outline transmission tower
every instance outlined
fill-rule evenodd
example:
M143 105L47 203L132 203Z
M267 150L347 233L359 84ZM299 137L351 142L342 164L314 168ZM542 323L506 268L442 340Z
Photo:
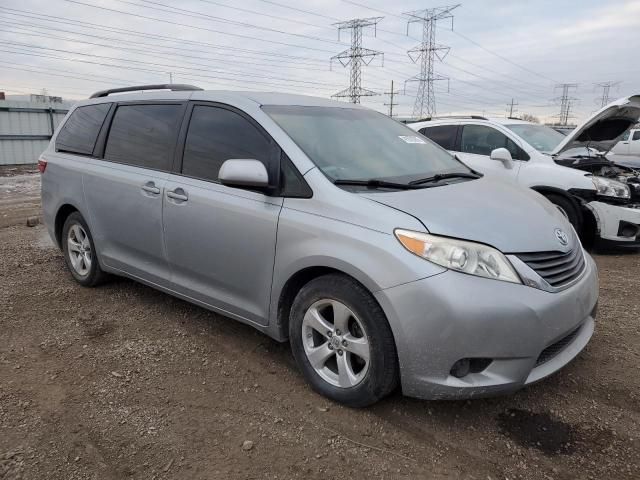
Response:
M508 112L509 110L508 118L513 118L516 111L515 107L519 104L518 103L514 101L513 97L511 101L508 105L507 103Z
M560 103L560 112L557 116L559 119L559 125L567 125L569 118L573 118L570 114L571 108L574 101L578 99L570 96L570 91L573 89L577 89L578 84L564 83L556 85L556 90L561 88L562 92L560 97L556 98L553 100Z
M360 97L365 96L373 96L378 94L361 86L361 69L362 65L368 66L375 57L384 55L382 52L372 50L362 47L362 33L364 28L374 26L374 37L376 33L376 25L385 17L373 17L369 18L355 19L334 24L338 29L338 39L343 29L351 29L351 47L348 49L331 58L331 65L336 59L345 67L350 65L351 69L350 76L350 83L349 87L331 96L341 98L349 98L349 101L356 104L360 104Z
M418 88L412 116L419 118L426 116L433 116L436 112L434 82L449 79L434 72L436 58L441 61L445 58L450 48L435 42L437 21L451 19L451 25L453 29L453 16L450 12L460 5L452 5L408 12L403 13L408 17L407 26L407 36L411 23L422 23L422 43L407 52L412 61L417 64L420 59L420 73L405 81L405 90L407 82L418 82Z
M609 102L609 95L612 87L618 86L621 83L618 81L614 82L608 81L610 82L603 82L594 84L596 88L602 88L602 95L598 101L601 107L606 106Z
M389 111L388 115L389 117L393 117L394 115L393 110L394 106L398 106L398 103L394 103L394 96L399 94L400 92L394 90L394 82L395 81L391 80L391 87L389 92L384 92L385 95L389 95L390 97L389 103L384 103L384 106L388 106L389 107Z

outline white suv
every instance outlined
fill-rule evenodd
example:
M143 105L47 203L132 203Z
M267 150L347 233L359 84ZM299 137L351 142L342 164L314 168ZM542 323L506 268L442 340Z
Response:
M485 174L513 181L536 190L559 208L585 240L595 240L598 247L640 247L640 172L611 162L604 156L640 118L640 95L621 99L605 107L566 136L546 126L509 118L487 118L479 116L435 118L410 124L409 126L453 153L470 167Z
M611 153L619 155L640 155L640 128L636 128L631 130L624 134L620 141L611 149Z

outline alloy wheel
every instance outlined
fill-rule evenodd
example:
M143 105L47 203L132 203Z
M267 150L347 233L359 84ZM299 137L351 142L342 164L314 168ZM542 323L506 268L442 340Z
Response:
M312 304L305 313L302 324L302 330L304 350L308 360L315 372L324 380L334 386L342 388L350 388L359 384L365 377L368 371L370 362L370 345L365 331L361 322L351 309L344 304L334 299L322 299Z
M73 268L78 275L83 276L88 275L91 269L92 259L92 255L91 246L88 235L82 226L76 223L69 230L67 240L68 254Z

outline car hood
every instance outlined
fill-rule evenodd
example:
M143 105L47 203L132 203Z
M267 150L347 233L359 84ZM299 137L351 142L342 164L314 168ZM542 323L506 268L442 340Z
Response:
M557 208L536 192L508 181L497 181L485 177L480 179L467 181L423 189L391 192L367 192L361 194L369 199L406 213L418 219L430 233L488 244L506 253L516 253L546 251L568 251L576 245L577 240L570 225L560 213ZM556 234L556 229L560 229L566 233L570 244L566 246L561 245Z
M606 153L619 141L623 134L637 123L640 118L640 95L621 98L602 108L567 135L563 141L550 153L556 157L573 149L584 149L588 147L594 148L601 152Z

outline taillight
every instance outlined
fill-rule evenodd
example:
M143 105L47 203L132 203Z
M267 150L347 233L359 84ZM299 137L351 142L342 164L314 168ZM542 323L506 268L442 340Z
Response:
M38 170L40 173L44 173L46 169L47 165L47 161L43 159L39 159L38 162Z

